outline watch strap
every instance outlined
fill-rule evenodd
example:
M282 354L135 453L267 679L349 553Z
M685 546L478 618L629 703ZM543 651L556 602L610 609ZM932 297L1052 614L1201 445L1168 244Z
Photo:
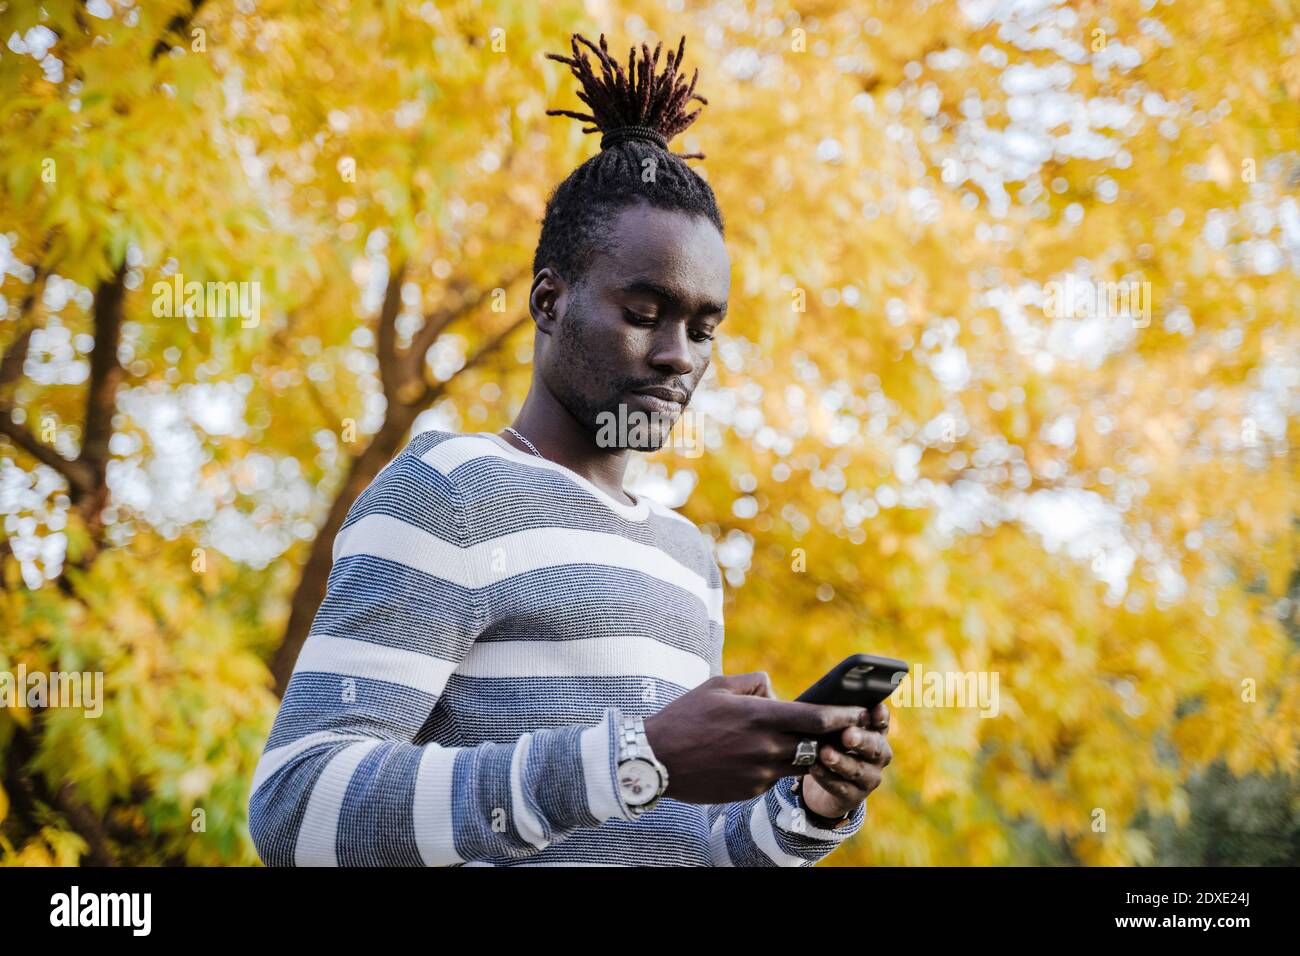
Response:
M618 751L617 762L620 766L627 761L637 759L648 761L657 769L660 777L660 790L648 803L635 806L624 802L633 817L639 817L654 807L667 788L668 778L667 769L654 754L645 732L643 718L624 715L618 708L613 708L614 712L618 737Z
M801 785L802 777L795 777L791 790L795 796L797 806L811 825L819 829L832 830L840 828L847 824L853 811L846 812L841 818L830 818L822 816L812 811L805 803Z

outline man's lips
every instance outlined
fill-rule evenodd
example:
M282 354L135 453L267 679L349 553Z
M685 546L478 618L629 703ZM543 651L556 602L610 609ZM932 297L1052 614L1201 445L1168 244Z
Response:
M635 394L645 395L655 397L668 402L672 402L680 405L684 405L687 397L684 392L677 391L666 387L657 386L653 387L633 390Z

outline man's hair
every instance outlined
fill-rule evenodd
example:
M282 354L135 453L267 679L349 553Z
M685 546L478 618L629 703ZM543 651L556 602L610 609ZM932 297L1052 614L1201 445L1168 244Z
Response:
M596 253L607 247L613 235L609 225L619 210L642 201L658 208L706 216L723 235L724 223L712 189L684 160L705 157L703 153L675 154L668 151L667 143L695 120L701 110L685 113L686 104L693 99L707 105L707 99L695 93L698 68L688 84L678 73L684 52L684 35L675 54L669 53L663 73L655 73L663 43L659 43L652 54L644 43L639 62L634 47L629 50L627 72L608 56L605 36L601 33L599 49L579 33L571 37L572 59L548 52L547 57L568 65L583 87L577 95L591 108L591 114L549 109L546 114L566 116L592 123L583 133L602 132L602 150L574 170L556 187L548 201L533 264L533 274L551 265L569 285L578 285ZM579 41L597 54L603 75L596 76ZM642 175L649 166L654 175Z

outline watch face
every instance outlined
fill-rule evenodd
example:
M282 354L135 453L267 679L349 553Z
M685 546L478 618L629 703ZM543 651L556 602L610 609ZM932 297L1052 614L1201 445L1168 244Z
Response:
M631 806L641 806L656 798L660 783L660 777L656 768L646 760L634 759L623 763L619 767L619 786L624 800Z

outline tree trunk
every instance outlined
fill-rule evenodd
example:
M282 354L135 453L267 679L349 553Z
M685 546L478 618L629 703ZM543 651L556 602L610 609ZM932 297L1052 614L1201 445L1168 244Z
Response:
M397 351L395 325L401 304L400 295L406 268L404 263L392 270L377 324L377 353L387 406L385 421L366 449L352 461L346 477L316 537L291 600L288 624L271 666L275 692L282 698L292 677L293 668L326 592L333 561L333 542L352 505L381 470L397 454L417 415L444 393L451 380L435 383L425 382L422 370L423 357L437 336L450 322L472 310L477 299L464 298L450 309L426 316L424 326L416 335L408 352ZM488 338L455 374L461 375L499 353L507 339L530 318L526 312Z
M283 697L299 653L308 635L316 613L326 594L326 585L332 565L333 543L352 505L385 465L397 454L419 411L420 407L393 405L383 425L363 452L352 461L346 478L331 506L327 516L315 539L291 603L290 614L283 639L272 665L276 694Z

